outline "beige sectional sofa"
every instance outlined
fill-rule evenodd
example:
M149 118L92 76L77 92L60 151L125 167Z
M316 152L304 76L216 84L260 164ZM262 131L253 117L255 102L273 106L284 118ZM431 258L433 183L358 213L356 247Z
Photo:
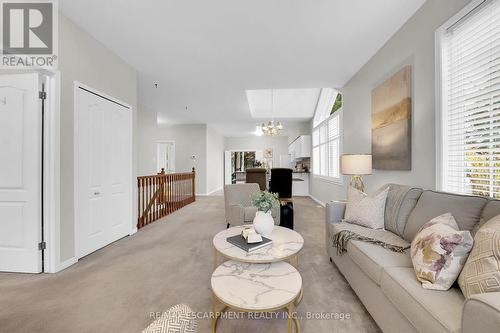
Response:
M415 276L409 252L403 253L396 253L377 245L354 240L349 242L345 253L338 255L332 244L332 237L343 217L345 209L345 202L329 202L326 208L326 247L331 260L337 266L379 326L385 332L454 332L475 333L500 332L500 292L472 296L468 301L456 285L447 291L424 290ZM390 189L385 212L385 232L391 232L404 240L409 244L422 225L435 217L448 212L452 213L461 229L473 231L479 227L480 221L485 221L500 213L500 201L471 196L465 196L433 191L424 191L418 188L406 189L404 197L400 196L402 186L389 184Z

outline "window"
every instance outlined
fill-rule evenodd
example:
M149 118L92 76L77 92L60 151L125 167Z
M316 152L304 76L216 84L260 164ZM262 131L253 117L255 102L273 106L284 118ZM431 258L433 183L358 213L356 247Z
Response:
M439 187L445 191L489 197L500 198L500 0L475 1L459 18L444 26L438 31L439 45L441 90L440 99L440 144L438 148L440 155Z
M339 93L333 89L322 89L313 121L312 146L313 144L312 168L313 174L319 176L338 181L340 181L340 170L339 165L341 146L341 112L338 107Z

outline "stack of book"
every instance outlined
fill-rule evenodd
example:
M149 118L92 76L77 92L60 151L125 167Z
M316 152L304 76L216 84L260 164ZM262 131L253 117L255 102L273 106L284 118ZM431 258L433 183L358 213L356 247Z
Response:
M252 252L272 244L272 240L261 236L254 231L256 230L250 229L244 229L242 234L236 235L225 239L230 243L239 248L247 252Z

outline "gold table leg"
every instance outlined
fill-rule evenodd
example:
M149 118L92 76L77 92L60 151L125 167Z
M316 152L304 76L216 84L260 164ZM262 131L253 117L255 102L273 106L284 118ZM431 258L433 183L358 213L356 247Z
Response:
M293 256L288 259L289 263L295 268L298 270L299 261L299 257L297 253L296 255Z
M299 306L298 305L301 301L303 297L303 288L301 288L300 292L297 298L295 299L294 304L295 306Z
M294 302L292 302L286 307L288 315L288 333L292 333L293 331L293 326L295 326L295 331L296 333L300 333L301 330L300 323L297 317L295 316L294 311Z
M288 318L287 323L288 327L287 332L289 333L293 333L293 326L295 326L295 333L301 333L301 328L299 320L294 313L295 304L297 300L302 298L303 290L302 288L301 291L297 299L288 304L285 308L287 312ZM222 314L226 312L229 306L225 305L220 312L216 312L216 306L217 298L212 291L212 314L211 329L211 333L216 333L218 320L222 315ZM252 312L251 310L247 312Z
M212 312L211 331L212 333L216 333L218 320L222 315L228 308L228 306L224 306L220 312L218 312L216 311L216 307L217 299L214 293L212 291Z
M292 333L292 325L293 317L292 319L293 314L293 310L294 306L292 302L291 304L289 304L287 308L288 314L288 333Z

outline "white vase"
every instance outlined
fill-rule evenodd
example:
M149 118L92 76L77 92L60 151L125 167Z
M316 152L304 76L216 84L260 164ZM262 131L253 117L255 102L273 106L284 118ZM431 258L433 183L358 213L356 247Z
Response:
M255 217L253 221L253 225L256 232L261 235L265 237L269 236L272 231L274 227L274 220L272 216L270 211L268 212L257 211Z

